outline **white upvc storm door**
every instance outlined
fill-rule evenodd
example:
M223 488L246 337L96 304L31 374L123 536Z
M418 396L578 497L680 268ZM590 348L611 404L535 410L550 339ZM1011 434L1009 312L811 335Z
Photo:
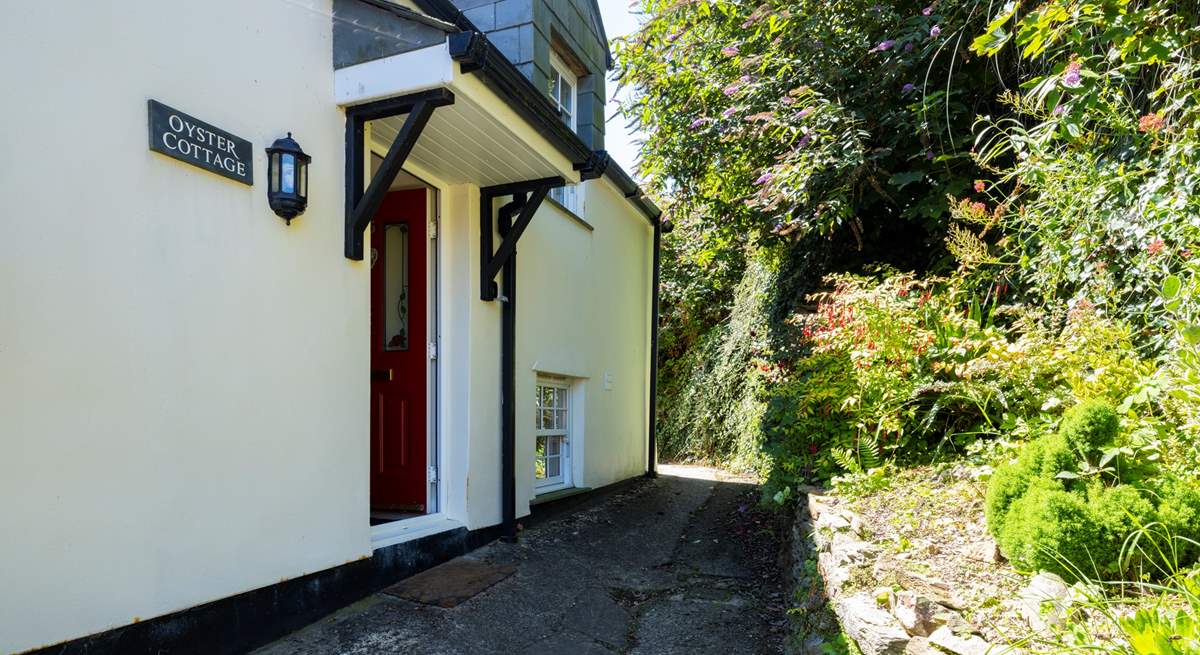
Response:
M535 424L535 446L534 481L535 493L543 493L571 486L570 401L570 389L567 383L554 380L539 379L537 383Z

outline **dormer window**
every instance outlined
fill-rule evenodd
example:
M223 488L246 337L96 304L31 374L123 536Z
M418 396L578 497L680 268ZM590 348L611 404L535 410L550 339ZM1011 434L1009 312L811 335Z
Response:
M575 97L578 86L578 77L560 56L552 51L550 59L551 66L550 83L550 97L552 102L557 108L564 123L574 131L576 127L576 108Z

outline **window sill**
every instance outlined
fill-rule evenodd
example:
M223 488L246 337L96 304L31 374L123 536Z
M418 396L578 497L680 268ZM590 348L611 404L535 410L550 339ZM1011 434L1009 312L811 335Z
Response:
M531 506L554 501L592 491L592 487L567 487L559 489L546 491L536 495L534 499L529 502Z
M590 223L570 209L547 195L544 201L556 207L581 226L589 231L593 231L596 229Z

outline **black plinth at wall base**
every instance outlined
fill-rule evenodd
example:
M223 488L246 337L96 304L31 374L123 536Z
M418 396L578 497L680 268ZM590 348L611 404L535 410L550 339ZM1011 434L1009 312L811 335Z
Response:
M462 528L377 550L372 557L244 593L171 614L33 651L40 655L229 655L247 652L301 628L341 608L408 577L471 551L496 539L500 533L499 525L472 531Z

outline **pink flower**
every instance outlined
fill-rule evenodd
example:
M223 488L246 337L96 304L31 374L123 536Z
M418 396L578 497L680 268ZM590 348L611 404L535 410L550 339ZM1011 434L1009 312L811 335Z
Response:
M1147 114L1139 118L1139 130L1144 133L1153 133L1161 131L1165 126L1165 117L1160 113Z
M738 46L734 45L724 47L721 51L721 53L726 56L735 56L739 54L739 50Z
M987 208L984 202L973 202L970 206L971 211L976 214L981 215L987 213Z
M986 183L982 180L976 180L974 183L974 188L977 193L983 193L986 189Z
M787 105L791 105L795 103L795 99L789 96L785 96L780 99L781 104Z
M1062 81L1063 86L1067 88L1079 88L1082 84L1082 77L1081 73L1082 67L1080 61L1074 60L1067 65Z
M922 15L927 17L933 14L934 8L933 6L928 6L923 9L921 13L922 13Z
M938 25L934 25L930 30L930 38L938 38L942 32L942 28Z
M1163 252L1165 248L1165 242L1160 238L1156 238L1147 245L1147 252L1151 255L1157 255Z
M891 49L895 46L895 40L886 40L881 42L869 51L871 53L887 51Z

